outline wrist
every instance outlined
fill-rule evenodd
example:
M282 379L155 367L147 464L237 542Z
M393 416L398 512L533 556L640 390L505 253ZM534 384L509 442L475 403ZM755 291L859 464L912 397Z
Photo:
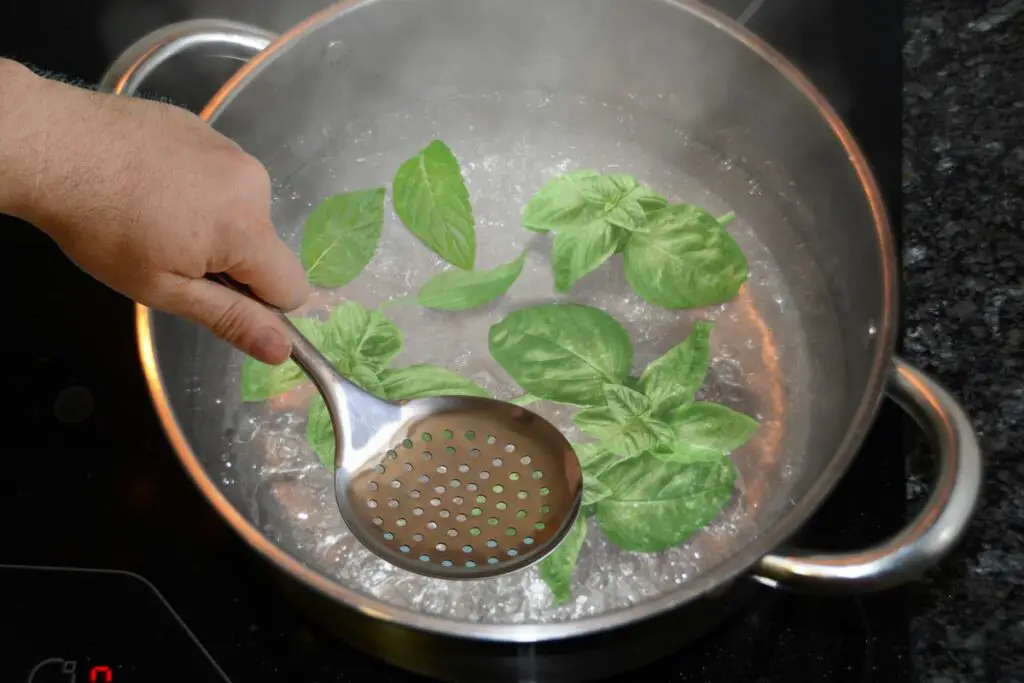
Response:
M38 180L38 169L33 161L37 145L35 125L43 79L21 64L0 58L0 136L0 212L26 219L26 213L32 200L32 187Z

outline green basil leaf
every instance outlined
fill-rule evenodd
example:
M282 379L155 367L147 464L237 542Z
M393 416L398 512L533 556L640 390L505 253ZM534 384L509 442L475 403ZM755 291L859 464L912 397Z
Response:
M604 391L607 404L612 416L621 423L640 418L644 418L650 415L652 407L650 399L641 393L622 385L609 385L604 386Z
M583 486L582 505L590 506L612 495L612 489L602 482L597 475L592 474L588 472L583 472Z
M717 218L717 220L722 227L726 227L734 221L736 217L735 213L730 211L726 214Z
M584 187L600 176L595 171L582 170L565 174L549 181L532 197L524 208L522 220L522 225L531 230L539 232L558 230L567 226L589 223L593 207L588 203L584 194Z
M684 464L663 462L648 453L618 463L601 475L601 481L615 492L596 504L596 517L605 534L612 543L628 551L650 553L659 552L677 546L716 518L732 496L737 472L727 457L719 457L718 461Z
M641 195L638 200L645 213L645 227L644 231L648 232L651 230L646 225L646 221L651 213L662 209L668 206L668 202L665 197L652 191L648 190L649 194ZM620 253L624 251L632 234L629 230L623 230L619 232L619 238L615 253Z
M241 373L241 392L243 402L260 402L283 393L307 380L305 373L290 359L278 365L268 365L247 356L243 362ZM324 322L311 318L293 318L292 323L315 345L322 345Z
M330 469L335 469L335 437L333 427L326 404L321 395L317 394L310 399L307 418L306 439L324 465Z
M622 420L607 406L584 408L574 416L574 422L584 433L598 440L613 453L629 457L637 455L664 443L671 443L675 435L672 429L668 424L645 415Z
M680 407L693 401L694 396L706 377L710 361L710 351L709 340L713 324L709 322L696 322L685 340L651 363L644 369L637 386L638 390L651 400L654 416L664 417Z
M468 379L441 366L425 364L419 364L397 369L384 369L380 374L382 392L388 399L394 401L434 396L453 395L480 396L487 397L489 393Z
M692 205L673 205L651 214L648 218L649 233L633 233L623 253L623 264L626 277L633 289L648 302L670 309L703 307L724 302L734 297L748 277L747 259L737 243L713 216Z
M385 194L385 188L352 191L330 197L319 203L309 215L305 223L300 253L302 262L311 283L325 287L337 287L348 283L360 274L373 258L381 235L384 215L383 205Z
M629 374L633 361L633 349L627 332L614 318L597 308L576 304L545 304L515 311L489 329L489 347L492 356L524 390L542 399L577 405L601 405L604 401L603 385L619 383Z
M649 218L650 214L665 208L670 205L667 198L645 186L635 197L645 212L645 217Z
M393 180L392 197L395 210L404 225L428 247L449 263L465 270L473 269L476 251L475 223L467 189L456 157L442 141L434 140L416 155L401 165Z
M675 430L675 437L680 447L706 449L726 454L740 447L750 439L759 427L759 423L751 417L732 410L725 406L709 402L696 402L688 405L673 413L671 425Z
M669 443L654 448L650 452L653 456L666 462L678 463L717 462L723 455L722 451L679 443Z
M337 306L332 312L325 326L325 335L319 348L346 376L359 366L367 366L374 370L380 370L387 366L401 351L403 344L401 332L390 320L378 311L370 310L355 302L350 301Z
M611 174L595 178L583 185L583 193L586 201L600 208L600 216L603 221L615 227L633 232L646 232L646 213L658 207L667 206L667 200L649 188L642 186L634 177L624 174Z
M567 292L576 281L598 268L615 253L619 243L619 233L623 231L601 220L595 220L586 225L559 231L555 234L552 245L551 258L556 290L560 292Z
M552 592L555 604L565 603L571 596L571 580L586 535L587 525L583 515L577 517L571 529L555 549L540 562L538 566L540 576Z
M490 270L476 270L466 271L455 269L447 270L433 277L420 289L417 300L421 306L432 309L452 311L470 309L487 303L503 295L521 274L525 263L526 251L513 261Z
M583 496L582 505L587 509L592 510L595 503L611 495L613 491L599 479L600 475L619 460L617 456L596 443L587 443L585 444L573 444L573 448L579 461L583 477Z
M618 456L612 453L597 443L586 443L582 444L573 444L573 448L580 463L581 470L592 474L598 476L612 465L619 460Z
M575 423L585 433L599 440L605 448L614 453L626 456L635 456L664 443L672 443L674 436L673 429L667 424L651 417L651 402L647 397L625 386L605 385L606 405L582 410L574 416Z
M380 398L385 399L389 398L383 385L382 376L387 369L377 371L373 366L367 365L358 365L343 373L347 378L361 388L374 395Z
M618 235L615 253L620 253L624 251L632 235L632 232L625 230L619 230Z

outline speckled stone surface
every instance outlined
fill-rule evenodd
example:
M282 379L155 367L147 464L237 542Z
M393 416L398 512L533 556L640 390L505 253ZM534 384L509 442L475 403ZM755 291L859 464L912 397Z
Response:
M969 681L1024 682L1024 0L910 0L905 4L904 167L904 257L905 356L946 383L966 403L987 458L983 506L966 541L954 556L912 589L913 619L910 641L918 679L930 683ZM919 499L926 491L926 458L913 458L909 496Z

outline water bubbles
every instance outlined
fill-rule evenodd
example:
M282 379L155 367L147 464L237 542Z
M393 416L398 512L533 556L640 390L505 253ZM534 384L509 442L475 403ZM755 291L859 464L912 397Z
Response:
M705 151L682 122L666 124L660 116L645 115L640 103L669 112L679 96L640 88L605 102L573 94L547 92L474 95L439 87L422 101L389 107L385 113L313 124L305 143L295 143L296 155L329 141L322 157L275 187L275 221L292 248L298 248L308 204L334 192L389 183L397 167L432 136L445 140L455 151L471 185L477 217L477 267L490 268L506 262L537 238L518 227L523 205L547 179L581 168L618 169L641 179L677 203L699 203L726 213L735 198L740 219L730 229L750 255L751 275L747 290L773 327L798 312L757 235L765 222L744 192L762 190L755 181L747 185L743 160ZM666 553L639 557L611 546L592 519L573 579L573 599L557 607L535 570L463 583L435 580L400 571L364 548L343 525L333 495L333 479L305 438L309 386L262 404L240 404L237 379L242 358L239 353L224 371L234 381L217 406L234 432L222 440L233 468L216 463L215 480L268 538L306 566L385 605L460 621L489 624L545 623L598 615L649 601L712 569L756 532L739 512L727 510L725 520ZM506 559L513 540L519 558L535 550L544 537L532 535L536 518L516 519L520 508L534 515L545 498L532 485L535 466L521 446L496 465L480 431L473 445L485 452L461 450L450 461L442 448L448 443L434 434L430 461L414 450L415 468L400 488L392 488L391 460L376 493L381 524L372 530L399 536L394 515L405 513L406 531L421 531L428 545L409 549L413 561L424 551L438 564L436 543L445 543L453 566L467 567L462 544L483 545L492 536L500 541L495 553ZM609 265L594 272L564 299L601 307L627 327L636 348L637 370L671 348L696 318L718 319L712 373L714 400L754 394L749 375L758 360L772 352L749 327L749 312L732 302L693 313L664 310L640 300L624 280L621 267ZM384 311L407 336L399 366L427 363L446 367L504 399L521 394L487 351L487 329L516 307L555 300L549 263L533 248L521 278L501 301L461 315L440 315L415 306L389 305ZM345 290L345 297L371 308L416 293L424 280L447 266L403 229L388 201L385 235L369 268ZM683 168L718 168L739 197L717 196ZM568 432L573 428L573 409L541 401L530 406ZM339 292L324 290L311 298L309 314L322 318L342 299ZM663 139L685 159L668 161L646 141ZM736 409L762 413L764 432L778 415L760 405L736 404ZM324 49L324 60L348 52L339 40ZM459 468L464 464L473 472L486 465L490 477L484 481ZM490 522L499 501L508 504L499 524ZM516 520L517 536L507 536L506 513ZM525 111L536 126L513 125ZM527 482L532 486L525 499L519 495ZM475 504L477 495L487 496L487 504Z

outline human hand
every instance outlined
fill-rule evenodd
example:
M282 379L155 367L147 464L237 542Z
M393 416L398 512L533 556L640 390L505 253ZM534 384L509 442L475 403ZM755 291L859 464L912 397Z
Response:
M303 304L310 290L300 261L278 237L270 218L270 180L263 165L186 110L156 102L96 93L35 76L20 67L14 76L9 63L0 65L0 122L0 212L15 214L46 232L78 266L115 290L149 307L190 318L260 361L279 364L291 351L279 318L259 304L203 277L208 273L226 273L249 286L260 298L287 311Z

